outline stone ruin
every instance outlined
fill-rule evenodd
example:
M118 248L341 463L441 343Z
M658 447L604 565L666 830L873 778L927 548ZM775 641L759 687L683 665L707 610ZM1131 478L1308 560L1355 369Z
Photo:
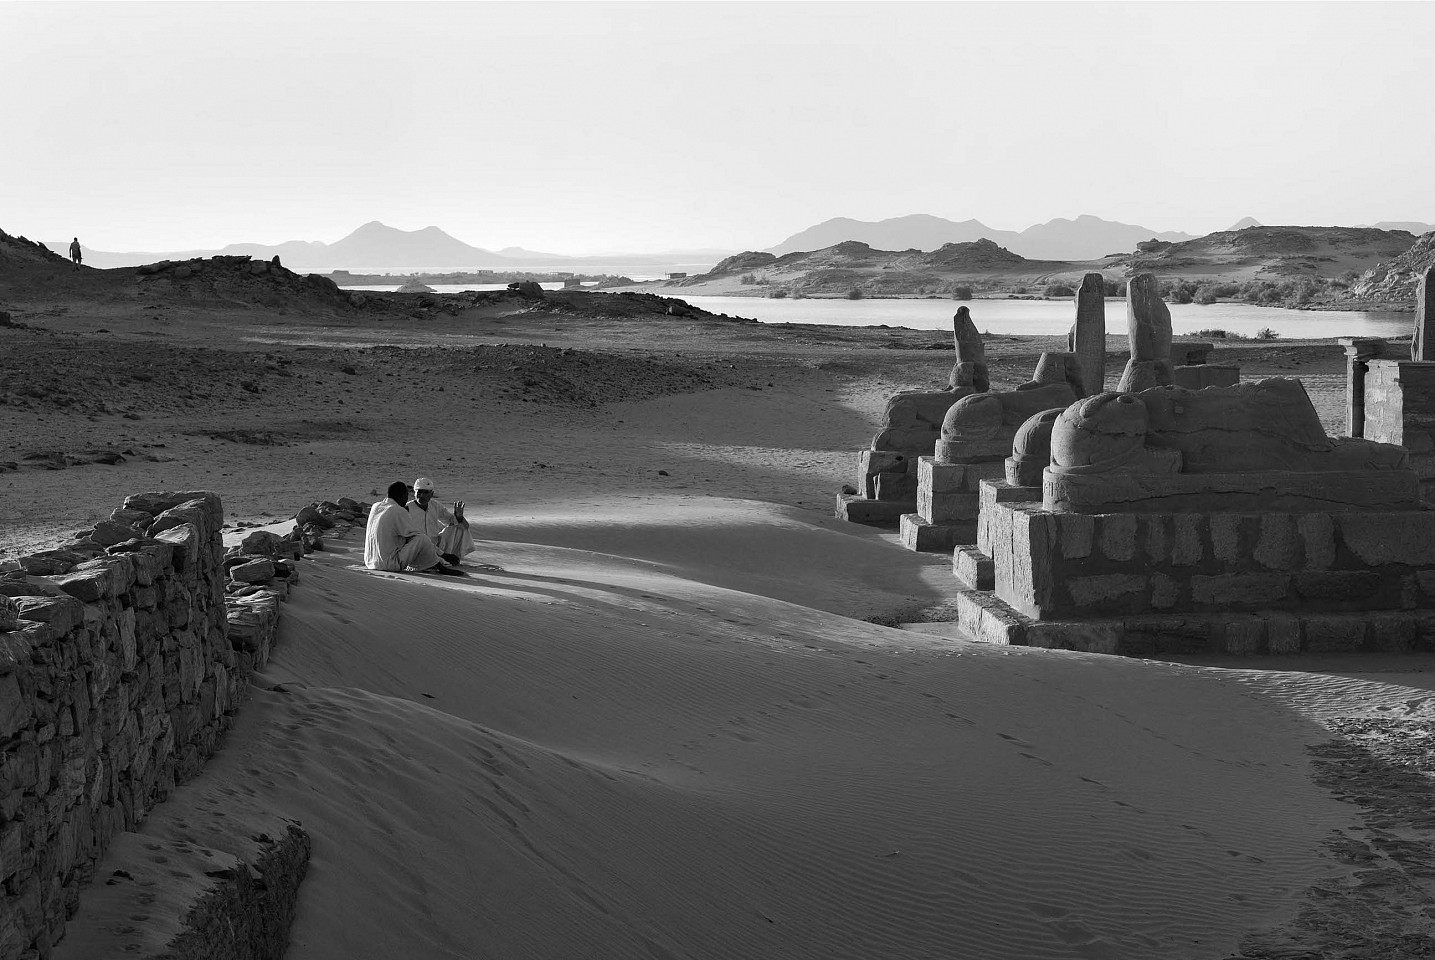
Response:
M883 425L868 448L860 453L857 492L838 494L836 517L860 523L891 524L917 507L918 488L917 459L932 453L941 432L943 420L949 408L961 398L990 390L983 340L971 319L969 308L961 305L952 319L955 360L946 388L934 392L905 391L890 397L883 415Z
M1195 653L1239 654L1429 649L1435 641L1435 515L1422 500L1422 473L1413 468L1411 450L1370 434L1409 427L1411 437L1435 425L1435 396L1426 402L1423 381L1402 377L1408 367L1434 361L1381 359L1384 348L1368 340L1349 341L1352 437L1328 438L1300 381L1280 378L1193 390L1180 384L1165 352L1162 312L1149 297L1152 281L1131 284L1132 356L1122 381L1128 390L1096 394L1032 417L1017 430L1003 478L981 481L975 547L958 549L953 559L959 576L975 589L957 596L959 625L969 637L992 642L1136 655ZM1419 324L1431 320L1422 303Z
M1340 340L1347 353L1346 433L1350 436L1397 444L1407 448L1426 499L1435 502L1435 264L1421 272L1416 292L1416 315L1409 359L1399 356L1395 348L1381 338L1350 338Z
M996 483L989 496L1009 501L1039 499L1048 428L1027 422L1049 423L1060 410L1076 400L1105 390L1105 318L1102 274L1092 272L1085 277L1076 298L1077 317L1068 337L1069 352L1042 354L1032 380L1009 392L985 393L962 398L949 408L932 455L918 458L917 510L900 518L899 529L903 545L918 551L953 551L958 577L974 586L989 581L982 559L979 531L984 483ZM1160 297L1156 277L1144 273L1128 285L1128 335L1132 351L1122 381L1182 384L1194 388L1239 381L1239 368L1206 365L1211 343L1185 343L1172 347L1170 314ZM1173 352L1184 362L1173 366Z
M0 958L36 958L85 951L85 944L115 944L114 916L156 910L146 889L180 876L196 879L191 894L159 901L161 910L189 904L184 913L163 916L173 932L165 956L204 957L235 956L235 929L245 931L246 956L278 956L283 950L310 854L310 838L295 822L272 812L269 831L251 835L215 825L185 825L186 841L204 849L204 859L154 857L154 844L136 831L146 818L166 816L163 802L217 750L249 693L250 673L264 665L277 639L279 604L299 581L298 558L366 519L368 504L346 499L312 504L300 511L288 535L255 530L225 550L222 502L213 492L137 493L102 520L54 548L0 561L0 772ZM126 867L102 884L93 882L96 867L107 852ZM89 899L85 910L76 913L82 888Z

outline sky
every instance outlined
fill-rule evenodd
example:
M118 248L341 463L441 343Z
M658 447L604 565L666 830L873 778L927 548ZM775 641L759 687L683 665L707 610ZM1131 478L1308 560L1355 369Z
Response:
M1428 66L1435 54L1435 3L731 2L234 3L0 2L0 60L8 77L0 123L0 230L48 241L80 236L91 249L161 251L218 247L231 242L336 241L371 219L410 231L433 225L472 245L581 255L699 249L761 249L833 216L874 221L918 212L1010 230L1084 213L1161 230L1211 233L1249 215L1266 224L1352 224L1391 220L1435 221L1435 137Z

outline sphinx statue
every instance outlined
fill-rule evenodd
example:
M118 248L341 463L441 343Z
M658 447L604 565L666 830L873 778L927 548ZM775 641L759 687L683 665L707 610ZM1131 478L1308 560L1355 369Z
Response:
M1206 511L1407 508L1418 501L1418 486L1405 448L1361 439L1327 437L1312 403L1299 380L1276 378L1196 391L1167 385L1132 393L1105 393L1071 404L1056 418L1051 435L1051 464L1045 475L1045 509L1087 512L1197 510Z

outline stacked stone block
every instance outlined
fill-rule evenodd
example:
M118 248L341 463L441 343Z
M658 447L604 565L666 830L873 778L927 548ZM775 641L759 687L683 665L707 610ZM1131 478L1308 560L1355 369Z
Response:
M0 621L0 939L0 957L43 957L61 936L98 859L118 832L132 830L182 781L194 775L215 749L247 690L248 672L266 658L277 617L264 610L246 637L235 637L227 602L220 498L212 493L194 492L132 496L108 519L64 546L7 562L0 576L0 595L10 599L13 618Z
M1259 513L1052 513L1038 501L985 503L983 522L992 552L995 593L961 596L961 622L972 635L994 642L1063 647L1132 655L1202 651L1234 654L1433 649L1435 636L1435 513L1419 511Z
M925 456L918 459L918 489L917 512L903 515L899 522L899 535L904 547L919 551L952 551L960 544L975 542L980 511L980 485L982 481L1003 476L1004 464L999 459L964 463L941 463L933 456Z
M1386 359L1369 359L1364 381L1362 436L1367 439L1404 446L1410 453L1411 466L1419 478L1424 499L1435 500L1435 362Z

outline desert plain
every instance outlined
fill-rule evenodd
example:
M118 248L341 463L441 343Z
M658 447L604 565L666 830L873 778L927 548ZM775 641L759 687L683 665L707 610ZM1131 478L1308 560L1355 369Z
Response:
M832 508L893 391L941 385L951 365L950 340L930 331L757 325L708 316L564 311L501 296L448 313L402 297L369 311L146 294L57 271L0 289L0 463L0 558L58 542L141 490L208 489L220 493L235 530L286 529L295 510L316 499L376 499L391 480L434 477L441 501L466 500L482 560L503 568L452 580L366 572L354 532L305 559L272 656L218 755L145 822L137 850L220 842L230 824L273 815L301 822L314 844L287 957L640 958L1130 958L1435 957L1429 656L1177 663L984 645L933 634L959 588L948 557L904 551L893 532L836 521ZM1241 363L1244 378L1300 376L1332 433L1342 430L1344 353L1331 341L1223 345L1211 360ZM185 890L60 943L57 958L158 953ZM986 343L995 389L1019 384L1057 340L992 333ZM1109 338L1110 377L1123 362L1121 337Z

